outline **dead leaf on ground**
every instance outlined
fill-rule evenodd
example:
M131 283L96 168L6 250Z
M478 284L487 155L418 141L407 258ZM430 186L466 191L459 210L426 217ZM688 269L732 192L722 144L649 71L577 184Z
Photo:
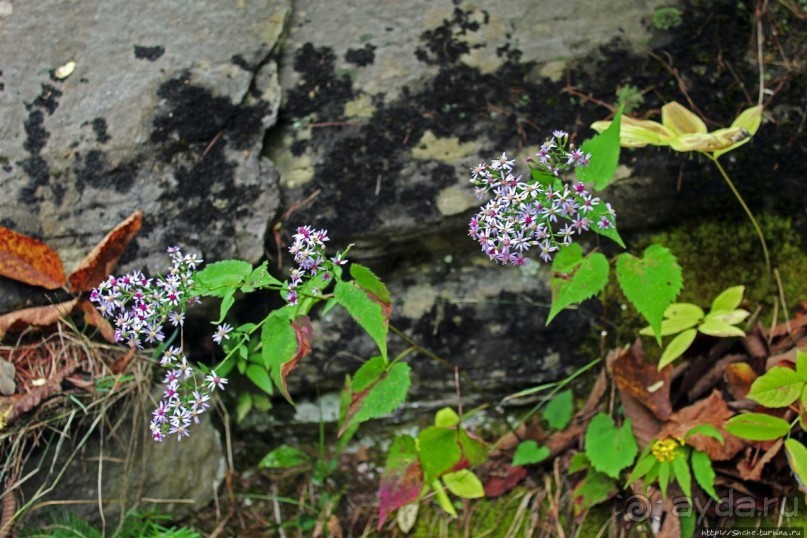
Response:
M78 302L78 298L72 300L55 304L28 308L10 312L0 316L0 338L5 335L12 326L19 325L24 326L31 325L46 326L55 323L60 319L70 314Z
M750 390L751 386L758 376L751 366L746 362L736 362L726 366L725 374L725 378L728 392L734 400L741 400L745 398Z
M747 458L740 460L737 466L740 476L744 480L750 480L757 481L761 480L762 472L765 465L773 459L780 451L784 441L780 437L771 447L767 449L761 457L750 460Z
M663 420L668 418L672 412L672 405L670 401L670 381L673 370L671 364L659 371L656 365L648 363L645 359L639 339L631 348L611 359L610 367L618 388L621 395L629 395L645 406L659 418Z
M487 478L484 482L484 488L485 496L489 498L494 497L498 497L511 490L527 476L527 471L525 467L521 466L512 466L503 460L489 460L491 467Z
M71 289L75 293L79 293L93 289L111 274L124 250L140 229L142 225L143 212L138 209L106 235L103 239L84 259L68 277Z
M10 415L6 422L10 422L22 414L34 408L43 400L62 391L61 385L63 380L79 368L78 362L67 365L56 372L42 385L31 389L30 391L18 398L14 399L14 404Z
M81 301L80 307L84 314L84 321L89 325L97 328L104 339L111 343L115 343L115 331L112 326L106 318L104 318L91 302L85 299L86 300Z
M61 259L48 245L39 240L4 227L0 225L0 275L28 284L49 289L56 289L62 287L66 282Z
M748 358L744 355L740 354L731 354L720 359L711 366L709 370L699 376L691 386L687 393L687 397L689 401L695 401L711 390L726 377L727 369L731 368L733 363Z
M724 439L723 445L717 440L701 434L695 434L687 439L687 444L698 450L706 452L712 461L724 461L732 458L746 445L743 441L725 431L722 425L735 414L728 408L719 391L715 390L710 396L682 409L671 415L669 421L662 429L660 437L668 437L683 438L692 428L701 424L708 424L714 426L720 432Z
M662 422L644 406L634 398L624 393L621 397L622 404L625 417L631 420L632 429L640 450L643 450L658 434L661 429Z

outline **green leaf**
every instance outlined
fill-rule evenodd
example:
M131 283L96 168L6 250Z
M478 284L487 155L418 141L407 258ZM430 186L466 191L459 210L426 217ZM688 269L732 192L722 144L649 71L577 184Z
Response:
M352 263L350 269L350 273L358 286L371 293L377 297L381 302L389 304L392 300L386 287L380 279L368 268L362 265L356 263Z
M204 269L194 274L194 284L193 289L195 294L200 295L222 297L230 290L238 289L250 275L252 271L252 265L242 260L224 260L207 265Z
M292 325L290 317L294 312L289 308L281 308L272 312L267 318L263 325L261 335L263 365L270 373L271 377L283 396L291 403L291 399L286 388L285 379L283 375L283 366L294 360L298 352L297 333Z
M257 364L249 364L246 369L246 376L259 388L267 394L271 395L274 393L271 379L265 367Z
M471 466L479 465L488 459L488 447L481 441L471 437L461 426L457 431L457 441L459 444L462 451L463 455Z
M570 390L566 390L557 394L546 406L542 414L543 417L547 422L550 428L557 430L561 430L567 427L570 422L574 412L573 395Z
M670 462L666 460L659 463L658 480L660 489L661 489L663 498L667 499L667 490L672 474L672 467Z
M350 314L377 344L383 357L387 358L387 345L386 341L388 329L389 305L383 304L377 300L375 295L364 290L351 283L341 281L336 282L334 293L336 299Z
M584 452L578 452L573 455L569 463L569 466L567 470L567 474L573 474L586 469L590 468L589 462Z
M760 413L747 413L732 417L725 423L724 428L729 433L738 437L750 440L759 441L773 440L785 436L790 430L790 424L783 419L769 415Z
M698 326L698 331L704 334L717 337L744 337L745 333L743 330L735 326L724 322L718 319L707 319Z
M687 464L687 459L684 454L679 454L672 460L672 469L676 480L685 496L690 498L692 497L691 484L691 477L690 470Z
M439 480L434 480L431 485L435 491L435 498L437 501L439 506L448 514L455 518L457 517L457 512Z
M480 480L474 473L467 469L445 474L442 478L443 482L450 492L462 498L480 498L485 496L484 488Z
M541 169L530 167L530 171L532 179L537 182L544 187L554 186L558 178L553 175L553 174Z
M658 369L660 370L682 355L691 345L697 334L697 329L688 329L676 336L665 348L659 360Z
M713 438L721 444L725 443L724 442L724 438L720 431L713 425L703 423L705 424L700 424L693 427L685 434L685 440L697 434L707 436Z
M647 320L657 337L657 341L661 344L661 329L662 319L666 310L673 301L682 288L682 283L681 269L672 253L664 247L656 244L650 246L644 251L642 260L624 252L617 258L616 271L618 281L626 297Z
M704 322L718 321L730 325L736 325L746 319L751 314L747 311L742 309L737 309L735 310L714 310L705 316Z
M767 407L775 408L786 407L795 402L800 396L805 386L805 382L792 369L778 366L772 368L753 382L747 397Z
M658 461L652 453L647 453L640 457L626 482L626 488L632 483L648 475L651 470L658 465Z
M309 463L310 459L305 453L293 447L284 444L268 453L259 463L259 467L264 468L285 469Z
M612 179L617 168L620 152L620 128L622 111L620 107L610 126L602 132L583 142L581 148L584 153L591 153L592 156L589 167L576 169L577 178L583 183L594 183L594 190L602 190L608 186Z
M450 407L445 407L438 411L435 416L435 426L447 428L452 428L458 425L460 421L458 414Z
M806 489L805 484L807 484L807 448L795 439L790 438L785 441L785 445L786 453L790 467L799 482L799 486L802 491Z
M704 491L714 500L719 501L719 498L714 488L715 474L709 456L704 452L697 450L693 450L690 457L692 472L697 482Z
M245 293L250 293L257 289L273 286L281 287L283 283L268 273L267 262L264 262L254 269L245 280L245 283L241 286L240 290Z
M423 473L418 457L415 439L408 435L396 436L388 451L387 458L379 487L379 530L383 525L389 513L402 506L416 501L424 488Z
M418 443L420 454L420 461L423 469L425 482L430 483L446 472L450 471L462 458L462 451L457 441L457 430L434 426L422 430L418 437Z
M684 303L673 303L665 310L662 322L660 336L666 336L679 333L684 330L694 327L703 319L704 315L703 310L694 304ZM654 335L653 329L649 326L640 331L640 334L650 336Z
M586 510L594 506L607 500L617 492L617 486L615 482L605 474L598 472L594 469L589 469L585 477L574 489L572 493L575 514L580 515Z
M638 452L638 448L632 432L630 420L626 420L621 428L616 427L612 418L608 414L600 413L592 418L585 435L585 446L586 454L592 466L597 470L613 478L618 478L621 471L632 464Z
M353 425L375 418L390 414L404 402L410 385L410 366L402 361L390 365L383 357L377 356L366 362L355 374L351 382L350 391L350 403L343 423L340 428L339 435Z
M538 446L537 442L533 440L527 440L521 442L518 446L513 457L512 466L521 466L539 463L545 460L550 454L550 449L545 446Z
M220 306L220 315L218 320L212 323L218 325L223 323L230 309L233 305L235 301L234 297L235 289L229 289L223 294Z
M601 203L593 207L594 208L586 215L592 222L590 229L596 233L612 240L625 249L625 245L619 234L615 225L615 218L611 213L609 206L605 203ZM612 225L606 228L601 228L598 223L600 222L601 217L605 217L610 221Z
M252 398L249 392L241 392L239 395L236 408L236 423L240 424L248 414L252 408Z
M807 353L797 349L796 354L796 372L803 380L807 381Z
M744 292L744 286L741 285L728 288L719 294L713 301L710 310L715 311L724 310L729 311L734 310L741 304Z
M568 279L556 277L552 279L552 305L547 320L547 326L557 314L569 305L579 303L595 295L603 290L608 281L609 264L606 257L601 253L595 252L581 259ZM561 252L570 249L569 257L582 250L578 244L575 243L564 248ZM561 261L564 267L568 263L566 255ZM555 264L553 262L553 271L557 272Z

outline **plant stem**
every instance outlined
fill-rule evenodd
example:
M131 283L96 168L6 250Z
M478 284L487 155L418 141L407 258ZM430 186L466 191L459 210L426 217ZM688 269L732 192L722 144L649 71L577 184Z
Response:
M771 274L771 262L764 235L757 221L725 170L716 158L711 154L705 153L714 163L731 190L749 218L758 236L762 248L766 266L766 278L769 279Z

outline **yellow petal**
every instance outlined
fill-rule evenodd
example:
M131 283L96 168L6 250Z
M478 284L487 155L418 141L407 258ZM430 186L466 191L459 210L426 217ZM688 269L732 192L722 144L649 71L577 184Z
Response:
M620 137L620 145L623 147L643 147L647 145L668 145L672 137L671 133L662 125L653 121L636 119L628 116L623 116L621 120ZM611 125L612 121L598 121L591 125L592 129L601 133Z
M704 134L708 132L707 128L703 121L692 112L676 102L670 102L662 107L662 123L673 135L698 134Z
M742 128L727 128L704 134L690 134L679 136L672 141L671 146L674 150L682 152L690 151L713 152L720 150L725 150L737 142L744 138L748 138Z
M742 145L748 142L758 129L761 123L763 106L759 105L745 110L733 121L732 128L737 130L732 136L732 144L727 147L714 151L714 157L717 158L723 154L733 150Z

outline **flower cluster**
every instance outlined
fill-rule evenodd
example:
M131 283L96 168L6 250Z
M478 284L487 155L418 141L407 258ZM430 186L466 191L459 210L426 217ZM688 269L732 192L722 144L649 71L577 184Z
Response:
M571 244L574 236L595 226L601 230L613 228L616 214L610 205L589 193L581 182L571 185L555 180L546 185L536 180L524 181L513 173L514 160L510 160L503 152L501 157L473 168L470 181L475 187L475 193L480 199L488 195L493 196L470 221L469 235L481 244L482 250L492 260L502 264L524 265L527 261L525 254L532 248L538 249L541 260L548 263L561 245ZM591 155L574 148L565 132L555 131L554 136L543 144L538 155L537 164L554 176L567 169L588 166ZM537 161L528 160L530 164Z
M660 462L668 461L672 461L677 458L680 452L680 448L684 445L682 442L674 438L669 438L661 440L655 440L651 448L651 451L655 459Z
M150 429L154 441L161 442L169 435L176 435L178 441L190 435L189 429L192 423L199 424L199 416L208 409L212 392L217 388L223 390L227 380L219 376L213 371L205 377L205 385L199 386L193 369L180 349L175 347L170 347L163 354L160 364L168 370L163 380L164 390L162 400L152 414Z
M131 348L142 349L143 343L156 344L164 340L163 325L168 321L175 327L183 325L185 308L189 301L189 291L193 284L193 274L197 265L203 261L194 254L183 256L178 247L172 247L167 249L173 264L166 277L148 278L137 270L120 277L111 276L91 292L90 299L103 316L115 319L115 341L124 342Z
M299 226L293 236L293 243L288 251L294 256L294 260L298 267L292 269L285 299L291 305L295 305L298 300L298 288L304 281L314 277L324 270L328 270L328 263L343 265L347 263L347 259L342 259L342 253L328 260L325 256L325 242L329 241L327 230L316 230L308 226Z

